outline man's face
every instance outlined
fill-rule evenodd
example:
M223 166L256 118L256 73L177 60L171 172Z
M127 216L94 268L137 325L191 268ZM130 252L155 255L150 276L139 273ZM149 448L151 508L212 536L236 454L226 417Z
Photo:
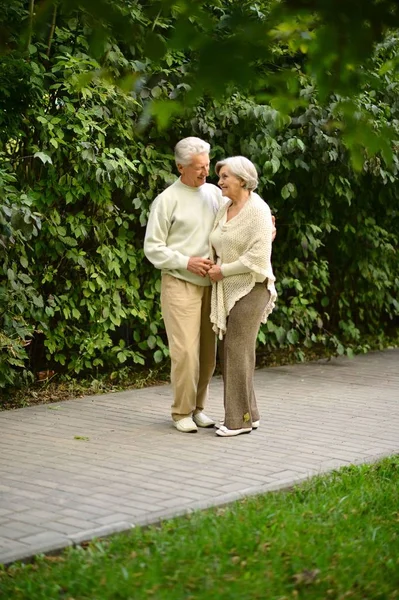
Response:
M190 165L185 166L178 164L178 169L181 176L181 181L186 185L192 187L199 187L205 183L206 183L206 179L209 174L209 169L210 163L209 156L206 152L201 154L193 155Z

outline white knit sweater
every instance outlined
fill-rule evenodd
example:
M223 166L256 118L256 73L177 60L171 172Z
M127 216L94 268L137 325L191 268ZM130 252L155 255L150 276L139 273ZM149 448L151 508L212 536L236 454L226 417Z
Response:
M208 277L201 277L187 270L187 265L190 257L197 256L209 259L209 235L212 229L216 213L221 205L225 203L219 188L211 184L206 183L198 187L191 187L184 184L179 179L157 196L152 205L146 231L144 246L145 255L155 267L177 278L202 286L209 286L211 283Z
M274 308L277 295L274 284L275 280L271 264L272 236L273 228L270 209L266 203L256 194L251 193L247 203L235 217L219 226L219 222L223 220L231 201L226 204L218 211L210 238L210 257L221 264L222 273L230 273L227 265L241 263L249 272L237 273L237 268L232 269L234 274L225 276L221 281L213 284L212 293L211 320L215 332L222 339L226 331L226 323L228 315L237 301L249 293L257 282L267 280L267 287L270 293L270 298L262 317L262 323L266 322L268 316ZM216 256L211 239L215 239L218 249L218 257Z

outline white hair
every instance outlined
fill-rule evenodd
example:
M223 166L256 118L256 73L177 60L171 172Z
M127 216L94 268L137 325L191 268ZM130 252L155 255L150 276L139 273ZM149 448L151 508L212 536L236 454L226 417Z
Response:
M191 162L194 155L203 154L210 154L210 144L201 139L197 137L188 137L179 141L176 145L174 150L175 154L175 159L176 165L188 166Z
M243 188L251 191L255 190L258 184L258 174L254 165L250 160L243 156L233 156L235 157L230 157L218 162L215 167L216 174L218 175L223 166L227 166L231 174L241 179L244 183Z

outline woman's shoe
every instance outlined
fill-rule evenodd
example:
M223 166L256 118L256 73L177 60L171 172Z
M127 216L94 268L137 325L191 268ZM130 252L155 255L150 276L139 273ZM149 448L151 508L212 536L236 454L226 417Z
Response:
M260 425L260 420L257 420L252 422L252 429L258 429ZM219 425L216 425L215 423L215 427L220 428L222 426L224 426L224 420L220 420Z
M218 430L217 428L216 435L217 435L221 437L227 437L238 436L236 435L251 433L252 429L252 427L248 428L234 429L229 429L223 425L220 426Z

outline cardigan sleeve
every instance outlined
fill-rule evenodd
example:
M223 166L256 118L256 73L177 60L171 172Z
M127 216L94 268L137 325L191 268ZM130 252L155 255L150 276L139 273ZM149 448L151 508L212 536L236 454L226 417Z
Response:
M220 265L221 271L223 276L226 277L234 275L237 275L250 272L251 270L249 267L244 265L239 259L235 261L230 263L224 263Z

